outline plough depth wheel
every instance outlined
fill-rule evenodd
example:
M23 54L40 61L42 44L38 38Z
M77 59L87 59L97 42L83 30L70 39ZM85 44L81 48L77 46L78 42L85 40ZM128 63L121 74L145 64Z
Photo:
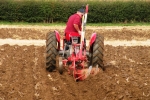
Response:
M63 74L63 66L62 57L59 57L58 68L60 74Z

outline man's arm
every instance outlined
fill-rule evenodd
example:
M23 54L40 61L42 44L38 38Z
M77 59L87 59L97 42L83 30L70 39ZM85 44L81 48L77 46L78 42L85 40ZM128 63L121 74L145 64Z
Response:
M77 24L74 24L74 28L75 28L77 32L80 31L80 30Z
M81 32L78 25L76 24L74 24L74 27L79 34L81 34Z

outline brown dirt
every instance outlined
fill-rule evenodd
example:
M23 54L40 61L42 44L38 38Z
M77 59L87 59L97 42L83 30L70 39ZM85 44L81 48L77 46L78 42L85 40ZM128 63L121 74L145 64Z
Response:
M86 32L86 39L90 39L91 34L95 32L98 34L102 34L104 36L105 40L137 40L143 40L150 39L150 27L148 26L139 26L131 27L128 26L124 27L87 27ZM35 26L17 26L0 26L0 38L5 39L5 38L20 39L45 39L46 33L49 32L54 32L52 31L57 30L63 37L64 31L64 26L45 27Z
M105 45L104 60L104 64L106 68L105 72L100 71L100 73L94 77L90 77L84 81L76 82L74 81L72 76L70 76L66 71L62 76L57 72L50 73L45 70L45 46L33 46L35 45L28 46L26 45L22 46L16 45L12 46L8 44L0 45L0 56L1 54L0 61L0 100L78 100L138 100L150 100L150 73L149 75L150 69L150 46L120 46L114 47L110 45ZM133 40L131 39L140 40L145 40L150 38L150 29L130 28L113 29L99 29L93 31L98 31L105 36L105 40ZM0 38L5 39L5 38L22 39L45 39L46 33L49 31L53 31L53 29L41 28L0 28ZM88 34L87 37L89 37L94 28L87 29ZM63 33L63 29L58 29L59 31Z

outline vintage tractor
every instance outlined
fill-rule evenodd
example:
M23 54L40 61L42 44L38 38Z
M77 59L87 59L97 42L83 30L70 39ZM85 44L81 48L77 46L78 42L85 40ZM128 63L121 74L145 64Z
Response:
M86 5L85 9L85 13L82 18L82 26L81 35L77 34L79 33L73 32L67 33L64 39L63 38L63 43L62 43L61 42L59 32L55 30L54 32L49 32L46 37L46 69L51 72L55 69L58 69L59 73L62 74L63 74L65 68L70 74L71 72L75 80L83 80L83 76L80 71L86 68L89 68L89 74L91 69L91 68L97 66L101 67L104 71L103 60L104 42L104 37L99 34L93 33L90 39L89 44L89 50L86 50L85 30L85 27L87 19L88 9L88 5ZM61 43L62 45L61 47Z

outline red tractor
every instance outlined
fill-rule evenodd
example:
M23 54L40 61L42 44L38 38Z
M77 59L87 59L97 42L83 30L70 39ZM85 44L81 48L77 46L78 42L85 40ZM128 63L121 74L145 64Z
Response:
M56 68L57 68L60 74L63 74L65 68L66 69L67 69L70 74L71 72L75 80L83 80L84 78L83 74L81 72L83 69L88 68L90 74L91 68L96 66L101 67L104 71L103 60L104 43L104 39L103 36L99 35L100 34L93 33L90 39L89 44L89 50L86 50L85 31L85 25L87 20L88 6L87 4L86 6L86 12L83 16L82 21L82 26L81 35L77 34L79 33L72 32L68 33L63 40L63 45L61 50L60 46L61 48L60 37L59 32L55 30L54 32L50 33L47 34L46 41L46 69L51 72Z

